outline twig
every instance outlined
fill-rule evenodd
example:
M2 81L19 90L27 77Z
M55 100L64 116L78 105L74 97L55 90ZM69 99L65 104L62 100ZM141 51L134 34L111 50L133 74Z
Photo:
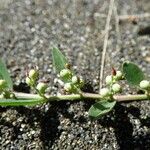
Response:
M150 18L150 13L142 13L144 14L140 14L126 15L121 15L117 16L119 17L119 21L127 21L136 20L143 19ZM99 17L101 18L105 18L108 16L105 14L99 14Z
M102 87L103 75L104 70L105 58L107 47L109 34L110 22L112 14L114 2L114 0L111 0L109 5L109 9L106 21L105 30L105 34L106 32L104 39L103 49L102 54L101 67L100 71L99 75L100 73L99 84L99 92Z
M123 15L119 16L119 20L121 21L125 21L128 20L129 21L137 19L141 19L150 18L150 13L145 13L143 14L129 15Z

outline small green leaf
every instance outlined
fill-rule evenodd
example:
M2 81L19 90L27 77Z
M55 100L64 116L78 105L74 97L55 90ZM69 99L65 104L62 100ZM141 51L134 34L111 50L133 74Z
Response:
M122 70L123 68L123 73L125 78L128 82L129 84L135 86L139 86L140 82L145 78L143 73L139 67L133 63L129 62L125 62L124 64L123 62L123 66Z
M2 79L6 81L9 88L12 89L13 88L13 84L11 79L10 76L10 75L4 62L0 59L0 79Z
M88 113L90 114L88 115L94 119L97 119L104 115L112 110L116 103L116 101L104 100L102 100L98 102L91 106L91 108L90 108Z
M44 103L44 100L42 99L21 99L17 100L13 99L0 99L0 106L34 106L38 104Z
M67 59L65 57L58 48L53 48L52 50L52 54L53 64L57 73L60 73L61 70L65 69L65 65L67 64Z

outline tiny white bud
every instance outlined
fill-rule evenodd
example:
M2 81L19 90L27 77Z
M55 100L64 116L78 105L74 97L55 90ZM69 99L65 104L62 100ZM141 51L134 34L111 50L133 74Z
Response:
M65 91L69 92L72 91L72 84L70 83L66 83L64 86Z
M146 89L150 87L150 82L146 80L144 80L140 82L140 86L142 89Z
M15 97L15 94L14 93L10 93L10 96L8 97L13 98Z
M46 89L47 89L47 85L45 83L39 82L41 83L38 83L37 87L36 87L39 92L44 94Z
M80 80L80 88L84 86L84 81L81 77Z
M0 98L4 98L4 95L2 94L0 94Z
M113 77L110 75L108 76L107 76L105 80L107 85L111 85L113 81Z
M38 71L33 69L32 68L29 72L28 76L30 76L28 77L34 80L36 80L38 76Z
M69 69L64 69L60 71L60 77L64 78L65 79L69 79L70 78L72 73L71 72Z
M5 80L1 79L0 80L0 89L2 89L6 87L7 86L7 82Z
M73 76L72 79L72 83L75 84L79 83L80 79L76 76Z
M109 96L110 92L108 88L102 88L100 91L100 95L103 97Z
M112 90L116 93L120 92L121 90L121 86L120 85L116 83L117 84L113 84L112 86Z
M123 75L121 71L116 71L116 76L117 80L120 80L121 79Z

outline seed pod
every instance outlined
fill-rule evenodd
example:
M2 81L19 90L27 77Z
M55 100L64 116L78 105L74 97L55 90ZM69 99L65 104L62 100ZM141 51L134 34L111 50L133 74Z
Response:
M25 82L26 82L28 86L33 86L34 82L28 77L27 76Z
M150 82L146 80L144 80L140 82L140 87L143 89L148 89L150 86Z
M76 76L73 76L72 79L72 83L74 84L78 84L80 82L80 78Z
M100 95L103 97L109 96L110 92L108 88L102 88L100 91Z
M120 85L116 83L117 84L113 84L112 87L112 89L114 93L118 93L121 92L121 86Z
M38 71L33 69L32 68L29 72L28 77L29 75L29 78L33 79L31 80L36 80L38 77Z
M64 90L68 92L72 92L73 88L73 85L70 83L66 83L64 86Z
M107 85L111 85L113 81L113 79L112 75L108 75L110 76L107 76L105 80Z
M69 80L72 76L72 74L70 70L68 69L63 69L62 71L61 69L60 76L63 80Z
M41 82L39 83L38 83L37 87L36 87L39 92L43 94L44 94L47 88L47 85L45 83Z
M118 80L122 79L122 77L123 75L121 71L117 71L116 74L116 79Z
M7 87L7 82L4 80L0 79L0 89L3 89Z

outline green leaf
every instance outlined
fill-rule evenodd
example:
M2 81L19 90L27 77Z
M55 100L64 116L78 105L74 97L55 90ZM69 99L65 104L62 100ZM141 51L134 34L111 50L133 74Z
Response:
M33 106L39 104L44 103L44 100L42 99L18 99L20 100L12 99L0 99L0 106Z
M11 79L10 76L10 75L4 62L0 59L0 79L2 79L6 81L9 88L12 89L13 88L13 84Z
M90 114L88 115L94 119L97 119L104 115L112 110L116 103L116 101L104 100L102 100L98 102L91 106L91 108L90 108L88 113Z
M129 84L135 86L139 86L140 83L143 79L144 81L145 76L144 78L144 74L138 66L133 63L129 62L125 62L124 64L123 62L123 70L122 68L124 76L126 80L127 80Z
M66 58L65 57L58 48L53 48L52 50L52 54L53 64L57 73L60 73L61 70L65 69L65 65L68 63Z

